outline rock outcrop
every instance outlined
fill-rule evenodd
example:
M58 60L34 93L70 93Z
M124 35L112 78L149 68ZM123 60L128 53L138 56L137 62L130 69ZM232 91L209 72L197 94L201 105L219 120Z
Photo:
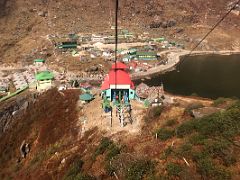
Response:
M24 114L28 108L30 104L35 102L37 97L37 94L32 94L24 96L19 96L12 99L8 101L3 103L0 108L1 108L0 115L0 136L10 128L13 124L15 120L16 120Z

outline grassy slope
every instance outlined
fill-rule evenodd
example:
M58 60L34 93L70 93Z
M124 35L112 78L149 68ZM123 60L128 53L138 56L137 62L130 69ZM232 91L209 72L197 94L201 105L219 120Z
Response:
M30 179L34 178L41 179L61 178L70 179L78 178L93 179L96 177L107 179L117 175L120 179L140 179L146 176L155 179L163 178L169 179L193 177L196 179L235 179L239 178L239 145L240 125L239 121L240 115L240 105L238 103L230 107L224 112L219 113L200 119L192 119L183 108L176 106L158 109L152 109L148 111L145 119L145 123L141 135L129 137L127 133L116 134L111 137L103 138L105 135L96 128L87 132L81 139L79 135L80 131L79 121L77 121L76 101L78 92L66 92L64 97L54 91L50 91L46 95L42 95L34 106L34 110L30 108L26 116L15 124L15 128L1 138L1 151L3 152L0 157L1 178L13 177L23 179ZM30 143L31 149L30 154L18 164L16 161L19 156L19 147L23 139ZM189 167L184 160L184 158L189 163ZM47 98L50 103L45 104ZM154 139L157 132L158 139Z

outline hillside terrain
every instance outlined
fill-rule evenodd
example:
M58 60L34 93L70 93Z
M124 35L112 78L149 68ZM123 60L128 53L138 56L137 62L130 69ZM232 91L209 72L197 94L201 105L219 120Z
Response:
M98 81L91 91L95 98L90 102L85 104L79 98L83 91L67 82L69 89L62 89L52 88L43 92L38 92L31 88L0 104L0 179L39 180L65 179L70 180L101 180L121 179L126 180L157 179L225 179L240 179L240 100L220 98L215 101L194 96L188 97L182 97L169 94L165 92L163 100L170 100L165 104L160 106L146 108L145 101L135 100L131 101L132 108L131 113L133 122L127 122L124 128L120 126L117 110L113 112L113 128L109 124L109 115L103 111ZM100 34L110 30L114 20L114 0L109 0L0 0L0 70L2 66L27 65L31 64L35 58L44 58L48 67L57 66L77 71L91 71L92 65L100 71L108 71L111 63L101 58L81 63L79 59L64 52L59 53L64 61L59 60L53 45L49 39L49 35L66 35L72 33ZM185 45L187 50L193 47L229 9L229 3L236 1L222 0L120 0L119 25L139 35L145 34L156 38L164 36L170 41L175 41ZM214 51L223 50L240 50L240 16L231 13L201 45L198 50ZM211 113L196 119L193 112L203 108L215 110ZM66 65L68 61L74 63Z
M27 107L24 114L20 116L13 115L14 120L9 124L9 128L0 136L0 151L2 152L0 156L0 179L7 179L117 179L141 179L145 177L147 179L189 179L190 176L196 179L239 179L240 152L239 145L240 126L239 122L240 112L239 102L233 101L226 102L222 100L215 101L212 106L218 106L227 110L199 119L191 117L190 110L204 105L210 105L210 102L205 100L202 104L185 104L184 107L180 101L172 106L150 108L149 111L145 109L140 132L132 133L125 129L114 134L114 128L105 127L105 129L92 126L92 129L86 129L83 134L81 107L77 104L78 100L79 90L70 90L59 92L54 88L37 97ZM23 143L29 144L30 150L23 158L20 152ZM131 124L127 126L131 129ZM90 111L86 108L85 112Z
M47 39L47 35L52 34L87 33L100 33L104 31L109 30L114 20L114 4L113 0L95 0L91 1L83 0L80 1L76 0L69 1L65 0L40 0L42 1L32 0L27 1L21 0L2 0L0 8L0 61L6 63L25 63L34 57L45 56L44 58L51 58L52 54L52 45ZM156 37L164 36L176 41L184 43L188 47L193 47L199 40L226 12L228 8L229 0L223 0L219 1L215 0L210 1L202 0L191 0L187 1L179 0L152 0L148 1L126 0L120 1L120 25L134 32L139 33L147 32ZM239 41L240 25L239 16L230 14L205 42L205 48L212 50L225 49L229 50L233 49L235 50L239 48ZM174 26L169 28L164 28L167 22L172 22ZM47 48L47 54L40 53Z

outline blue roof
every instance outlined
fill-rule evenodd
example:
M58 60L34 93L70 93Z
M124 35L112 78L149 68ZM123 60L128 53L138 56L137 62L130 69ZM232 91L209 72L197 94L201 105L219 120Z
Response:
M92 94L86 93L79 96L79 98L80 100L85 101L89 101L93 99L94 98Z

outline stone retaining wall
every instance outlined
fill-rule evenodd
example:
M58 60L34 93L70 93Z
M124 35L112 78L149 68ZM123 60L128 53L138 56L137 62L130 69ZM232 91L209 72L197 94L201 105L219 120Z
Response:
M15 121L16 121L22 117L28 108L31 103L35 103L38 94L36 94L30 93L32 94L19 95L9 100L8 100L0 105L0 137L2 136L4 132L11 128Z

